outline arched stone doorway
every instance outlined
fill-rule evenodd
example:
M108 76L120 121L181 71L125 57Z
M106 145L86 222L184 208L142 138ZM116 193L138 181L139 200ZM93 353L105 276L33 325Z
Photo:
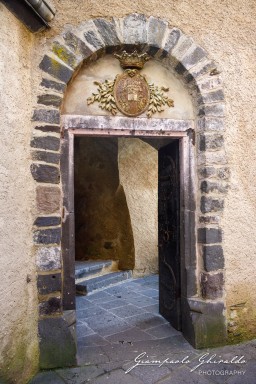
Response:
M92 135L112 134L122 136L171 136L180 140L182 193L181 234L183 239L181 243L183 291L182 310L184 336L197 348L220 344L225 340L226 329L224 311L223 257L221 245L222 237L220 219L223 208L225 191L218 188L218 179L227 178L228 172L224 150L223 136L224 98L221 82L216 65L207 56L206 52L178 29L169 27L165 21L133 13L119 20L110 21L99 19L87 21L76 29L67 31L53 43L49 54L45 55L40 65L42 77L38 98L38 108L34 110L35 136L32 142L34 162L31 167L33 177L38 182L37 191L38 218L35 222L34 238L38 268L40 359L42 368L74 364L76 351L74 337L75 330L74 273L73 267L74 235L73 227L74 219L73 192L73 136L81 134ZM163 118L134 118L84 115L80 116L63 116L60 123L60 108L66 85L78 72L83 63L90 63L121 48L134 49L147 52L164 67L175 72L193 98L195 115L193 120L182 120ZM61 156L59 169L59 148L61 142Z

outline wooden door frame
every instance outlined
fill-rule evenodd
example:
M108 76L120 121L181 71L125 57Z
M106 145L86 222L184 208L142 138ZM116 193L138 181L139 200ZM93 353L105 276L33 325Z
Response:
M63 310L75 310L75 239L74 216L74 140L75 136L108 137L123 137L138 138L142 137L153 138L171 138L179 140L180 186L180 240L182 313L182 327L184 331L184 336L194 345L189 318L187 299L197 294L196 254L195 195L195 153L193 141L193 121L189 120L153 119L135 118L137 119L115 117L106 119L101 116L72 116L64 115L62 119L62 132L61 177L62 181L63 199L62 249L63 263Z

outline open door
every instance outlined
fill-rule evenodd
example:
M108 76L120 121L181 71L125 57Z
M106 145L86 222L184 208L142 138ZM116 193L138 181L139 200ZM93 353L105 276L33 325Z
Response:
M179 203L180 189L179 160L179 140L174 140L173 142L163 147L159 151L159 170L158 193L158 235L159 257L159 311L162 316L169 321L174 328L181 331L181 290L180 267L180 213L180 201Z

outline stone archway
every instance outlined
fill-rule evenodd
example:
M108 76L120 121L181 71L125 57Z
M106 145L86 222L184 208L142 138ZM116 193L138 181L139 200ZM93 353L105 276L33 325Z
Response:
M68 183L68 172L72 170L69 153L72 149L67 138L69 130L76 127L64 123L60 125L60 109L67 84L77 73L82 63L94 61L106 53L111 53L122 48L130 49L134 48L147 52L167 68L173 68L192 93L196 113L195 126L187 128L186 133L191 146L196 145L196 157L194 165L188 151L186 160L191 177L185 180L188 193L196 198L190 201L184 213L188 220L184 228L184 246L186 281L186 316L188 321L184 328L184 335L198 348L224 343L226 335L224 292L224 258L221 244L222 240L221 219L229 174L224 147L224 97L221 80L216 64L209 58L205 50L178 29L169 27L166 21L138 14L131 14L121 19L115 20L96 19L87 21L77 28L68 30L56 39L39 65L41 72L41 82L38 92L38 104L33 113L34 129L31 145L33 163L31 167L32 176L37 183L36 192L38 215L34 224L34 241L37 261L39 308L40 366L46 368L75 364L75 312L73 275L72 266L68 261L73 257L70 252L73 239L70 230L74 216L74 211ZM113 127L114 118L104 116L105 127ZM138 119L127 119L126 125L133 129L138 123ZM95 124L95 117L87 117L90 121L90 127L96 128ZM172 129L177 122L162 122ZM139 121L141 130L146 123L142 117Z

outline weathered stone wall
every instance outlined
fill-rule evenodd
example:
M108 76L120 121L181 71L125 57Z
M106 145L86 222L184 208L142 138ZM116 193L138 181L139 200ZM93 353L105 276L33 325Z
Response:
M32 255L31 229L33 224L32 211L35 204L35 193L30 171L31 109L32 111L30 78L31 74L31 51L33 43L33 37L14 17L4 6L0 4L0 117L1 121L0 158L0 252L0 290L1 294L0 301L0 382L2 376L6 378L8 383L25 383L31 374L37 370L38 362L38 353L37 322L38 316L37 305L35 260Z

